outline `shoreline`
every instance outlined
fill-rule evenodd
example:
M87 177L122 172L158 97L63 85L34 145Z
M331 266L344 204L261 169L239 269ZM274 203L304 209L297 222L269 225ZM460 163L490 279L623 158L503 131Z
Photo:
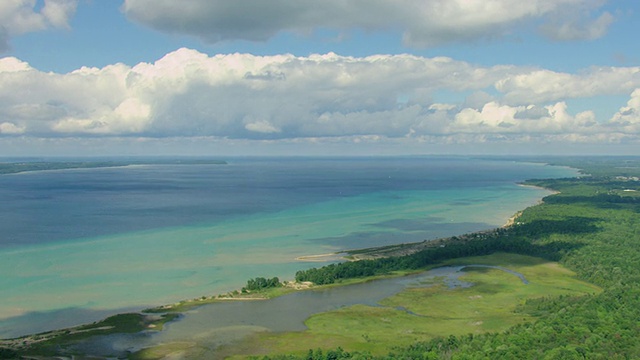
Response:
M460 239L488 233L513 225L514 220L522 214L523 209L510 217L506 223L500 227L458 235L409 243L405 243L360 249L345 250L332 253L306 255L295 257L295 261L323 263L329 261L357 261L376 258L408 255L429 247L438 247L455 238ZM272 297L260 291L244 293L240 290L236 289L223 294L211 295L189 299L185 299L175 303L159 305L154 307L125 313L117 313L105 319L117 316L124 316L133 314L150 317L161 315L174 314L178 315L196 308L220 302L245 301L256 301L267 300ZM92 324L81 324L76 326L61 328L43 332L25 335L17 337L0 339L0 347L20 343L24 341L28 343L36 343L48 338L62 335L69 331L73 332ZM284 293L306 290L317 287L312 283L306 282L300 283L294 280L283 280L281 289L285 289ZM156 329L152 322L146 327L150 330L161 331L162 329ZM102 322L98 321L93 324Z
M514 225L518 217L527 209L543 202L542 197L537 203L515 213L500 227L468 233L429 240L361 249L345 250L332 253L304 255L295 258L296 261L311 262L344 261L342 260L353 261L382 257L401 256L417 252L427 247L445 246L443 244L454 239L460 239L490 233ZM173 304L166 304L148 309L131 312L137 314L151 316L170 313L179 314L194 308L220 301L252 301L269 299L257 293L244 294L238 290L234 290L227 293L182 300ZM13 338L0 339L0 347L4 342L20 339L26 339L53 332L62 332L66 330L78 328L77 327L61 328L43 333L31 334ZM293 291L305 290L315 286L311 284L297 284L293 281L284 281L293 285L286 287ZM553 194L560 193L543 187L525 184L517 184L521 186L543 189ZM118 313L113 316L131 314L129 313Z
M246 301L256 301L267 300L293 292L304 291L309 289L336 286L336 284L317 286L310 282L282 281L281 292L273 292L269 289L248 293L235 290L228 293L185 300L172 304L168 304L144 310L128 313L119 313L103 320L89 324L55 330L8 339L0 339L0 346L18 350L45 341L54 341L69 335L87 334L87 338L98 335L104 335L112 330L114 334L123 333L113 326L104 326L103 323L114 317L140 316L143 320L145 328L140 331L162 332L164 325L174 321L180 321L181 316L185 313L203 306L210 305L221 302ZM506 224L501 227L459 235L418 242L343 251L334 253L301 256L295 259L300 261L325 262L327 258L338 258L349 261L356 261L375 258L409 255L429 247L444 247L447 242L468 239L500 230L513 224L515 219L522 214L523 210L513 215Z
M309 262L324 262L342 259L343 258L348 255L348 251L340 251L338 252L330 253L314 255L306 255L300 256L295 258L296 261Z
M508 219L506 223L499 227L474 232L422 241L373 247L369 248L344 250L332 253L303 255L295 258L295 261L325 263L331 261L357 261L377 258L409 255L429 247L437 247L442 246L453 239L463 239L489 233L512 226L525 209L517 212ZM154 316L162 314L180 314L198 307L220 302L269 300L270 296L262 292L252 292L244 293L240 290L236 289L223 294L209 295L188 299L184 299L171 304L165 304L137 311L118 313L111 316L117 316L131 314L137 314L147 316ZM45 334L56 334L86 326L88 324L81 324L76 326L60 328L40 333L29 334L17 337L0 339L0 345L9 343L13 343L17 340L31 339L41 337ZM288 291L302 291L316 287L311 283L299 283L294 280L284 280L282 288ZM541 198L537 204L542 203Z

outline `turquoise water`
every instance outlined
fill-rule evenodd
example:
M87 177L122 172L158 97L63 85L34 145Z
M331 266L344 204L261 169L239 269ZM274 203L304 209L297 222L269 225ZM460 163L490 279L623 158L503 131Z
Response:
M170 303L183 299L216 294L240 288L249 278L259 276L292 279L295 271L323 264L295 260L300 256L443 237L500 226L515 212L533 204L549 192L540 189L518 186L516 182L527 178L575 176L574 170L532 164L461 159L366 159L238 160L229 166L161 166L45 172L0 178L8 216L17 219L24 218L29 228L21 231L18 225L8 226L4 236L8 239L0 249L0 337L9 337L97 320L108 314ZM36 234L46 234L49 228L55 239L40 240ZM97 236L78 237L78 228ZM22 192L37 200L27 206L28 196L16 196Z

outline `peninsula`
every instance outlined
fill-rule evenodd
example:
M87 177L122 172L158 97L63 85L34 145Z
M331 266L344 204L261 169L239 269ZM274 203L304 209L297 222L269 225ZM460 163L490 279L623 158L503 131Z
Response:
M38 159L8 159L4 161L0 161L0 175L5 174L10 174L34 171L66 170L70 169L99 168L118 167L134 165L195 165L199 164L206 165L226 165L226 161L213 159L185 158L180 159L170 158L141 158L114 160L97 160L67 159L62 158L57 161L51 161L49 158L46 162Z

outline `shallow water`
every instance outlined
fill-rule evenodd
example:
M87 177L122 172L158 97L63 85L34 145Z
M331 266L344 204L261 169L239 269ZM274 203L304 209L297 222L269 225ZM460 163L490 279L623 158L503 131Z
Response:
M524 285L528 283L523 275L514 271L500 267L483 265L467 265L441 267L418 274L404 277L378 280L359 284L316 290L301 291L268 300L242 301L231 301L205 305L185 313L180 320L168 324L162 332L127 335L117 335L93 338L78 348L91 354L104 356L117 354L122 355L147 347L174 342L182 342L197 343L198 347L215 351L217 347L234 342L256 332L267 331L275 332L302 331L306 329L304 322L312 315L358 304L377 306L380 301L410 287L427 287L437 283L443 283L451 289L469 287L474 284L459 279L464 273L463 268L480 267L502 270L520 278Z
M535 203L549 192L539 189L517 186L515 182L530 178L575 176L572 170L533 164L454 158L299 159L236 159L228 165L163 165L26 173L0 177L0 226L3 230L0 241L0 337L5 338L98 320L109 314L170 303L183 299L217 294L239 288L250 278L258 276L292 279L297 270L318 266L324 263L295 261L299 256L437 238L496 227L503 224L513 213Z

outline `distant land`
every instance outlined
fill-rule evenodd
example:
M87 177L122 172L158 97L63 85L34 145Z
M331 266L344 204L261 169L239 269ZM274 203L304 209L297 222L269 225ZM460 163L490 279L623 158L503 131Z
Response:
M118 167L134 165L196 165L200 164L205 165L227 165L226 161L221 160L197 158L144 158L146 159L118 160L64 160L54 161L49 159L45 161L36 159L17 161L12 159L4 162L0 162L0 174L12 174L25 172L76 169L95 168Z

